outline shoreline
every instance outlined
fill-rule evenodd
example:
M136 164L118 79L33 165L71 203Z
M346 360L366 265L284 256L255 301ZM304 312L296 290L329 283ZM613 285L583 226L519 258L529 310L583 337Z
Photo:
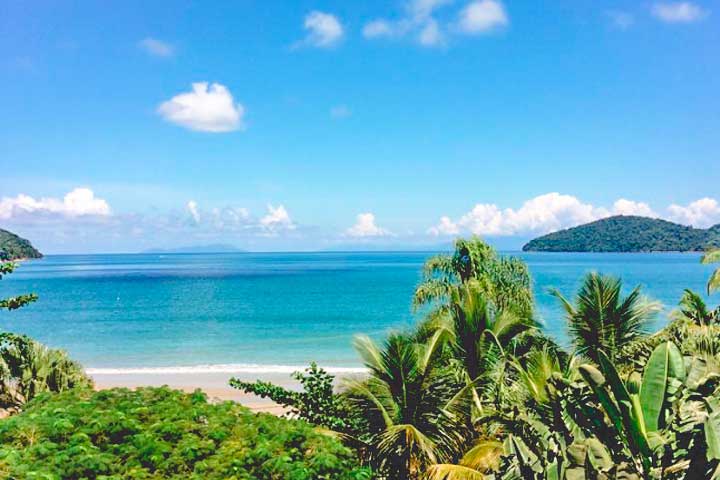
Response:
M104 373L90 368L86 370L94 382L96 391L112 388L121 388L158 387L165 386L187 392L192 392L199 389L206 393L210 401L234 401L257 413L269 413L279 416L287 413L287 409L269 399L246 393L231 387L228 382L232 377L243 381L250 382L261 380L295 391L302 391L302 386L298 381L291 377L291 372L236 372L231 373L219 371L162 372ZM335 386L339 385L343 379L357 373L346 372L335 376Z
M229 384L229 380L234 377L249 382L260 379L264 381L268 381L292 390L300 390L300 384L292 379L288 374L273 374L265 375L261 378L251 374L233 374L212 372L204 373L176 373L158 374L128 373L118 374L88 373L95 385L96 390L115 388L159 387L164 386L184 391L189 393L199 389L206 393L209 401L233 401L239 403L255 412L271 413L278 416L286 413L286 409L267 398L263 398L232 388Z

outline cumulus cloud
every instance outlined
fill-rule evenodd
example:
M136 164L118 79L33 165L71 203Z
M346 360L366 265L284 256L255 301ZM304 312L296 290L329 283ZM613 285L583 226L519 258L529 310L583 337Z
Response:
M616 201L613 206L613 214L618 215L629 215L651 217L658 217L658 216L647 203L634 201L621 198Z
M304 28L307 32L305 39L297 45L307 45L322 48L327 48L336 45L342 38L344 34L344 29L338 18L334 15L318 11L312 11L304 18Z
M147 53L154 56L163 57L169 57L173 56L175 52L174 47L170 44L151 37L147 37L139 42L138 46Z
M268 213L260 219L261 226L266 230L274 233L283 230L293 230L297 227L293 222L284 206L282 205L275 207L269 204L267 207Z
M706 16L706 12L696 4L689 2L673 2L669 3L655 3L652 7L652 14L658 19L667 23L690 23L698 21Z
M434 236L449 235L449 236L456 235L460 234L460 230L459 226L452 221L449 216L442 216L438 224L428 229L428 233Z
M503 5L499 1L493 0L477 0L468 4L460 13L458 23L458 27L461 32L468 34L475 34L486 33L508 25L509 21Z
M158 108L158 113L166 120L194 131L211 132L228 132L243 128L244 107L239 103L235 103L234 98L226 86L216 83L199 82L192 84L192 91L179 94L167 101L162 103Z
M0 201L0 219L8 220L13 219L31 218L35 216L54 216L68 218L91 216L107 216L111 214L111 210L108 204L104 199L96 197L93 191L88 188L76 188L65 195L62 199L47 197L36 199L28 195L20 194L15 197L3 197Z
M697 227L706 228L720 223L720 205L717 200L706 197L684 206L673 204L668 208L670 215L670 219L679 223L692 225Z
M584 203L574 196L554 192L538 196L525 202L519 209L508 208L502 209L495 204L477 204L468 212L456 220L444 215L438 224L428 229L428 233L433 236L456 235L466 232L479 235L500 236L535 234L542 234L575 226L615 215L630 215L663 218L683 224L704 228L720 223L720 205L716 199L704 198L683 206L673 204L668 207L666 215L660 215L646 203L621 198L615 201L611 209Z
M450 4L453 0L412 0L406 5L405 14L397 20L375 19L365 24L363 31L365 38L372 39L384 37L402 37L408 35L412 35L420 45L430 47L441 45L445 42L442 29L433 15L440 8Z
M375 222L375 214L367 212L369 213L362 213L357 215L355 224L346 230L345 235L352 237L375 237L386 236L391 234L389 231L378 226Z

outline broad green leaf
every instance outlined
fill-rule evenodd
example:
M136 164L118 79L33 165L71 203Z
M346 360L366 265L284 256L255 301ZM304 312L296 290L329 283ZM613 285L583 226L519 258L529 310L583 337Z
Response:
M601 369L612 391L622 416L622 422L629 441L629 445L630 449L633 454L641 454L641 459L646 469L649 468L649 457L652 453L647 441L647 437L643 434L644 426L641 427L640 423L643 419L638 419L632 412L632 401L625 385L622 381L613 364L604 352L600 351L598 356Z
M646 365L643 375L640 399L646 430L653 433L663 426L663 406L666 405L668 384L671 378L683 379L685 375L683 358L678 348L671 342L666 342L657 346L652 353Z

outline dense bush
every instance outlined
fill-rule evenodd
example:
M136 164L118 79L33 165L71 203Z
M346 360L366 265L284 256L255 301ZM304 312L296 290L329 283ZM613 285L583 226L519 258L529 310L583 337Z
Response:
M87 479L298 479L370 479L370 472L357 466L353 453L333 438L315 430L307 423L282 419L266 414L255 414L240 405L230 402L211 404L202 392L188 394L165 388L114 389L97 392L75 390L53 395L41 395L28 405L22 413L0 422L0 478Z

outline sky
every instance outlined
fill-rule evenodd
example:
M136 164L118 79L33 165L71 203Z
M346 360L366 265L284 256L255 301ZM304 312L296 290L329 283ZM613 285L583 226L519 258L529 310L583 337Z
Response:
M645 214L703 228L720 222L720 3L713 1L466 0L312 1L4 1L0 8L0 226L27 237L45 253L135 252L150 249L221 243L255 251L402 248L433 248L461 235L479 234L501 247L518 248L528 238L616 214Z

